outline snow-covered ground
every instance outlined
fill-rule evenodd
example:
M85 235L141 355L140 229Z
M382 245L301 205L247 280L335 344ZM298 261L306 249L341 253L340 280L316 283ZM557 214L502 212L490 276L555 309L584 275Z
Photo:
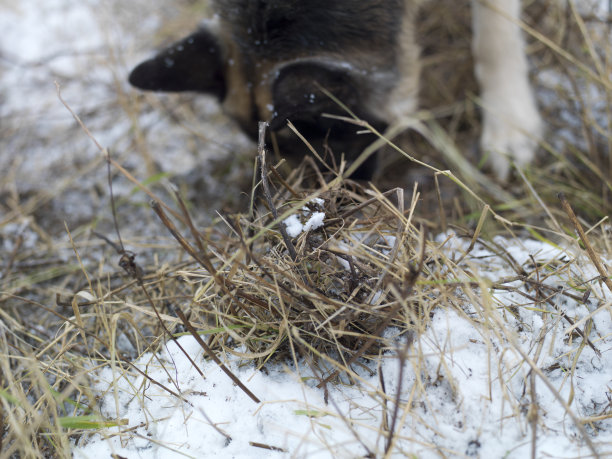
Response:
M478 324L484 313L468 301L454 308L436 308L429 329L416 338L407 358L400 386L398 358L391 353L384 356L381 367L391 408L399 389L401 402L393 454L420 457L529 457L531 445L530 369L519 349L540 368L564 401L557 399L540 376L534 377L537 400L537 457L590 457L591 453L563 404L581 421L600 455L612 455L612 421L609 416L612 392L612 293L594 279L598 276L585 256L567 270L564 279L549 278L547 283L569 287L577 279L587 281L593 292L585 305L560 293L553 301L583 329L588 318L592 321L590 339L600 355L571 334L569 324L554 313L546 314L516 292L493 292L489 319L500 316L516 305L517 318L504 317L503 323L516 322L516 333L501 336ZM381 378L364 371L360 385L331 387L327 404L322 391L313 387L307 367L269 366L267 374L242 365L234 356L221 356L262 403L254 403L213 363L203 358L201 349L190 336L179 340L206 375L202 378L171 341L160 355L144 355L136 364L154 380L164 381L184 398L180 400L134 374L108 367L96 369L92 376L94 390L99 394L102 414L110 419L126 419L126 425L81 439L74 446L74 457L197 457L359 457L371 452L382 457L385 441L380 432L383 422ZM143 36L152 36L160 21L142 13L149 1L21 0L17 3L1 2L0 83L0 171L21 193L36 192L59 180L64 184L57 192L60 218L91 218L108 204L83 198L83 182L104 183L106 173L100 153L78 127L56 95L55 81L61 86L64 99L82 117L97 140L129 163L134 150L133 121L120 102L129 90L124 78L136 57L135 43ZM186 131L166 124L150 153L163 171L186 173L204 158L228 152L244 141L235 139L235 132L216 131L215 142L205 142L198 147L200 157L185 153ZM500 240L519 264L531 264L530 256L543 263L566 258L562 250L531 240ZM484 247L477 247L462 265L476 267L480 274L496 280L515 273ZM153 133L160 114L153 109L138 122ZM213 102L204 99L200 104L204 119L221 116ZM448 254L466 249L464 243L454 238L445 245ZM608 12L608 0L600 0L601 12ZM256 443L281 448L283 452L263 448ZM574 256L575 247L565 248ZM394 330L387 331L392 342Z
M64 232L63 219L71 226L110 214L106 193L96 200L96 189L107 189L107 181L103 154L75 121L72 115L59 99L57 85L65 102L82 120L98 143L140 180L145 180L161 171L172 176L197 170L205 184L210 168L201 166L211 158L221 158L246 150L246 138L231 123L223 122L224 116L212 98L203 97L196 99L198 118L175 123L168 120L185 105L172 96L156 98L157 107L148 100L136 104L139 94L130 87L126 79L131 67L149 55L154 47L153 40L165 15L169 22L177 13L172 1L160 1L152 12L151 2L135 0L129 2L88 0L21 0L0 3L0 26L3 32L0 47L0 167L4 193L18 192L21 196L30 196L45 189L45 198L38 202L56 227L50 228L44 220L40 223L44 230L55 234ZM119 196L132 193L133 185L124 180L116 180L113 191ZM89 190L89 197L83 198L82 190ZM149 48L143 48L142 43L152 42ZM148 143L138 141L146 136Z
M561 277L550 277L545 284L568 286L571 280L591 280L579 288L592 288L591 298L585 305L559 293L552 300L582 328L585 319L590 317L592 349L579 339L571 339L570 326L551 308L546 312L518 292L495 292L490 299L493 309L485 313L467 300L455 309L437 308L427 332L417 337L408 354L401 383L400 407L393 456L511 458L531 457L531 369L518 349L534 362L563 400L559 401L539 376L533 376L537 401L537 456L562 458L591 457L591 453L564 406L565 402L584 426L601 456L612 454L612 421L609 417L612 379L612 293L599 282L591 264L584 256ZM136 364L154 380L162 381L185 398L180 400L136 374L125 374L108 367L95 371L94 391L104 395L101 405L107 419L126 419L128 424L83 441L74 449L75 457L97 458L117 454L124 457L312 457L362 457L371 452L382 458L386 440L381 434L384 415L379 375L362 372L359 385L330 387L328 404L306 366L270 366L267 373L239 365L239 359L228 355L223 359L262 403L255 403L212 362L203 358L202 350L192 337L182 337L179 342L200 367L205 377L200 376L174 343L168 343L162 355L144 355ZM520 265L558 263L567 259L566 252L537 241L516 241L501 239L497 240ZM494 280L513 276L513 269L487 248L478 246L461 265ZM398 360L393 352L384 356L381 366L391 411L400 384ZM458 258L469 245L453 236L446 243L447 251ZM499 321L499 333L483 320ZM518 330L507 334L500 332L503 326ZM517 312L516 318L507 318L513 306ZM284 450L262 449L258 443ZM386 336L393 342L393 329Z

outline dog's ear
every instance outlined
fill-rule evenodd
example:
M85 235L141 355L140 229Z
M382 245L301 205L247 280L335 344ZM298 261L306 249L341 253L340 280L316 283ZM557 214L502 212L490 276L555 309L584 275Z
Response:
M339 65L325 62L307 61L288 65L279 70L272 87L272 97L274 108L274 115L270 123L271 130L277 130L283 127L288 119L294 122L304 122L321 123L320 114L328 113L348 115L336 102L323 92L322 88L328 91L350 109L360 111L360 100L357 80L348 70Z
M221 100L225 97L226 89L224 70L224 60L220 43L210 30L202 27L192 34L162 51L154 57L141 63L130 74L129 81L133 86L145 90L170 92L193 91L216 95Z

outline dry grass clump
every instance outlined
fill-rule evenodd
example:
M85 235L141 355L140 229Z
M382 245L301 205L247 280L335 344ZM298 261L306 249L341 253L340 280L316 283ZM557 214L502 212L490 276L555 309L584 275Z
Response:
M45 343L27 327L33 324L15 322L11 316L2 315L2 387L10 389L1 394L4 426L3 443L8 456L69 455L68 433L119 425L121 420L107 421L97 415L96 396L88 391L87 375L99 365L115 365L123 372L140 372L132 362L145 352L156 353L164 342L189 332L201 338L201 345L214 360L220 350L240 356L261 368L266 362L305 359L319 375L320 386L352 374L351 368L379 355L390 344L380 338L389 325L397 327L410 343L414 331L423 330L435 301L424 302L417 298L429 295L426 288L415 289L418 277L426 271L425 229L415 227L414 214L418 193L407 207L401 190L384 193L366 190L356 183L325 179L312 160L307 160L288 177L283 179L273 166L264 181L266 192L261 183L253 190L256 198L251 215L225 215L209 228L197 229L181 198L177 195L178 211L172 210L153 194L153 207L182 249L166 248L174 252L172 264L139 267L135 254L124 250L121 242L98 234L118 253L116 261L126 275L108 273L94 276L82 265L83 282L70 297L56 296L56 310L35 301L28 302L35 309L46 310L60 319L60 329ZM292 214L304 219L316 212L325 212L325 226L290 238L282 220ZM170 395L181 397L167 381L150 381L165 388ZM11 295L3 301L28 303L26 298ZM82 248L74 242L77 259ZM230 372L228 376L248 391Z
M368 192L355 182L326 181L312 160L307 160L285 180L274 168L266 180L274 190L260 185L255 190L268 189L270 193L262 206L255 206L252 215L224 216L217 227L208 229L204 235L193 227L187 214L182 215L189 229L186 236L180 236L175 228L171 229L187 253L199 263L201 269L181 271L180 278L198 286L189 305L191 325L197 330L213 328L221 332L209 340L210 347L221 346L232 354L237 346L242 346L242 356L255 359L260 367L267 361L299 355L308 357L314 364L323 355L341 369L361 358L379 354L381 343L377 341L390 324L408 331L424 312L415 306L413 289L418 276L424 268L424 230L416 228L413 220L418 194L410 206L405 207L401 189L386 193ZM325 214L325 227L305 231L291 238L282 221L291 216L305 221L317 214ZM167 226L172 225L161 208L156 206ZM307 186L309 176L317 181L318 187Z
M435 429L417 408L429 404L438 384L447 385L460 400L462 384L451 376L447 344L423 341L433 316L443 311L476 329L493 360L506 363L508 352L521 359L498 370L504 375L489 382L491 388L516 377L517 369L523 364L549 385L561 405L566 402L548 380L560 367L573 374L562 358L544 369L537 365L548 335L544 331L571 327L571 339L580 343L572 358L577 360L586 347L601 357L603 335L586 320L577 320L557 305L568 299L595 313L605 307L604 283L612 291L609 274L592 277L592 270L582 271L585 262L567 252L549 260L517 262L508 248L481 235L483 224L492 214L485 204L479 224L472 229L455 227L454 234L436 238L426 235L432 223L419 218L419 193L416 187L409 204L405 202L403 189L383 193L331 174L323 175L309 158L285 178L274 167L260 166L250 214L220 215L215 224L200 229L179 194L171 207L153 194L153 209L174 239L152 251L170 251L173 257L165 263L140 266L136 255L104 235L123 273L91 274L82 266L83 284L69 296L56 298L57 306L67 309L56 335L45 343L20 323L2 329L3 394L4 444L9 457L69 456L70 442L89 432L126 424L119 434L127 441L136 427L127 420L101 417L97 394L91 392L88 376L98 368L113 367L117 381L140 375L174 401L185 401L178 378L169 366L165 378L153 378L137 359L150 352L151 365L156 364L163 343L189 333L196 337L204 350L254 402L263 401L232 373L220 357L230 353L263 369L270 362L305 362L315 377L315 385L326 390L329 384L356 382L362 370L373 372L381 354L394 355L413 369L414 389L412 402L401 402L385 392L384 384L373 395L387 419L380 427L387 452L409 440L400 433L407 419L415 419L425 429ZM594 266L601 265L601 250L607 250L605 229L591 229L588 234L572 216ZM542 311L543 332L527 346L538 350L535 357L524 353L519 331L533 327L526 314L533 309ZM582 420L566 406L568 417L591 450L597 450L584 426L587 421L592 429L610 417L609 409ZM318 212L325 212L324 225L290 236L284 222L293 214L304 223ZM140 387L132 387L128 394L112 383L107 391L116 391L117 405L140 394ZM531 410L537 411L535 385L528 389ZM521 406L513 399L511 413L522 423ZM515 296L512 302L496 300L499 294ZM431 358L439 354L441 364L432 369ZM486 266L478 264L481 257L490 259ZM571 216L570 204L563 200L562 204ZM393 337L382 333L394 326ZM393 414L387 404L401 407ZM534 416L532 431L540 429ZM563 282L561 290L553 282Z
M232 353L262 369L269 362L306 362L321 389L337 382L355 382L363 369L370 372L382 353L392 352L413 367L417 380L414 403L430 403L430 389L443 381L460 394L459 385L439 366L434 372L428 363L433 352L421 342L436 311L452 311L479 331L492 354L520 353L523 346L517 341L516 327L532 327L523 314L532 307L541 310L548 329L563 323L572 328L572 338L601 356L598 331L557 307L558 300L566 297L589 309L589 295L598 278L580 278L578 258L518 263L506 247L481 236L482 224L492 215L488 206L483 206L479 224L472 229L455 228L455 233L436 240L426 234L433 223L419 217L419 193L416 187L409 203L404 202L404 190L378 191L338 177L337 173L322 174L312 159L307 159L286 178L261 161L250 213L220 216L213 225L200 229L178 192L171 207L152 193L154 211L174 239L150 251L170 251L173 257L165 263L140 266L136 254L124 249L121 240L99 235L117 253L115 261L124 270L93 275L82 265L83 284L69 296L56 298L56 307L65 308L66 315L53 312L63 322L55 335L45 343L24 325L3 319L2 345L2 398L4 430L3 441L9 457L69 456L71 438L76 440L84 433L130 422L126 419L107 419L100 415L96 394L91 392L87 376L98 368L112 367L120 379L139 374L176 401L184 398L170 369L167 380L152 378L144 367L133 364L147 352L155 358L162 345L188 332L197 338L205 352L257 403L261 400L227 368L219 356ZM386 403L400 404L383 390L374 396L381 399L387 419L382 427L387 452L402 441L400 414L387 412ZM587 235L575 217L571 219L587 246L594 265L601 264L600 251L606 249L606 237L598 238L594 229ZM284 222L294 214L303 224L319 211L325 213L324 225L290 236ZM557 364L541 370L525 355L520 356L543 381L560 368ZM581 420L567 407L567 414L591 449L595 450ZM519 296L513 303L496 303L495 291ZM492 261L482 275L476 262L485 250ZM550 278L566 279L562 291L550 285ZM606 420L611 415L604 410L592 423ZM492 265L504 266L504 276L496 275ZM396 328L393 337L382 336L389 326ZM544 347L544 332L532 346ZM127 439L134 426L126 426L121 435ZM604 270L598 281L611 284ZM510 366L504 379L511 378L516 369ZM561 204L571 217L570 204L565 200ZM402 404L410 416L422 415ZM444 348L439 357L449 366ZM117 404L123 398L128 394L117 392ZM38 308L48 309L44 304L31 302ZM138 386L129 397L139 397ZM460 239L470 243L457 246Z

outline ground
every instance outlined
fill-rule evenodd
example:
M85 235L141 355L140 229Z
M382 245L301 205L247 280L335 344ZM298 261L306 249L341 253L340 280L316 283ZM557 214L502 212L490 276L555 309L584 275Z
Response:
M611 56L608 2L553 3L528 1L528 23L537 25L529 40L537 97L549 130L538 166L496 195L458 171L463 187L442 176L398 169L403 159L386 158L383 165L399 171L400 181L417 176L425 194L411 206L412 186L406 186L404 210L400 198L389 202L371 189L368 197L357 198L342 184L325 191L290 178L299 198L279 191L274 202L293 221L325 213L324 226L292 234L303 272L293 266L270 219L259 219L268 232L254 241L252 256L274 275L268 278L254 264L219 270L225 284L193 262L151 210L145 187L176 210L171 181L180 189L199 228L211 228L210 259L224 268L245 254L234 232L246 220L234 214L247 212L255 148L221 112L214 99L139 94L125 82L130 68L168 37L178 37L208 13L205 2L45 0L21 0L18 5L0 2L3 41L0 46L0 340L1 456L148 457L353 457L357 456L484 457L558 457L602 457L612 454L612 294L596 265L611 266L610 143ZM224 307L231 293L222 286L244 281L266 288L261 291L240 285L243 304L258 305L264 297L274 309L287 303L281 291L275 298L266 282L315 303L330 324L330 338L349 329L324 308L342 303L357 309L365 305L375 321L393 319L379 339L381 346L345 369L337 355L318 356L314 333L299 321L283 326L281 313L265 332L254 326L255 341L224 313L216 319L215 353L261 402L257 403L211 360L170 309L162 309L162 319L181 339L169 341L150 305L189 309L191 321L210 328L210 318L202 319L204 307ZM456 29L444 28L455 49L445 55L434 43L424 42L426 86L423 99L452 141L472 157L478 128L477 105L468 91L455 103L462 76L448 74L470 49L463 21L449 15ZM119 254L105 239L118 243L111 205L106 155L115 161L110 170L118 227L125 247L134 252L148 283L142 288L118 267ZM455 168L447 150L416 139L414 148L440 169ZM555 194L564 191L595 247L591 255ZM421 237L427 229L423 263L413 284L409 277L419 264ZM341 376L321 390L321 377L341 367ZM434 190L437 179L443 182L441 212ZM303 275L320 283L310 290L301 284ZM362 348L364 341L345 341L339 346ZM364 212L348 215L355 198ZM277 340L284 358L272 357ZM338 227L339 214L354 224ZM315 294L326 289L329 304ZM323 204L307 204L318 193ZM366 286L356 288L353 274ZM148 284L154 299L145 299Z

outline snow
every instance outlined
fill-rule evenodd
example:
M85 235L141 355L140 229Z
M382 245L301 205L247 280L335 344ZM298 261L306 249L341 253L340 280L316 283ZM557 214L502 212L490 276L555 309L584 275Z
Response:
M498 306L485 316L502 324L503 307L517 306L521 326L507 336L481 324L479 311L468 300L456 309L436 308L428 329L414 341L405 364L403 380L399 381L399 362L394 353L385 354L380 365L392 401L401 384L400 426L394 454L430 458L442 454L516 458L529 457L531 445L530 402L529 394L530 370L518 349L528 356L543 370L557 363L558 369L546 370L545 375L579 418L595 417L609 402L612 373L612 295L604 286L592 281L593 295L588 308L567 297L557 303L577 322L591 313L593 341L601 355L576 340L567 340L568 324L550 314L546 318L540 308L520 307L526 300L517 292L491 291L491 304ZM202 378L171 341L160 355L144 355L136 364L154 380L163 381L185 398L181 400L146 382L139 374L114 372L108 367L94 372L94 392L107 395L100 401L105 419L127 419L129 425L98 434L74 447L75 457L103 457L113 454L130 457L284 457L285 453L258 448L252 443L261 443L285 450L291 457L333 458L363 456L369 451L382 455L385 440L379 433L383 417L379 374L362 374L359 384L329 386L330 403L326 404L323 391L316 388L307 366L275 365L264 373L230 355L222 356L231 369L263 403L255 403L230 381L214 362L206 359L192 337L182 337L180 343L205 374ZM565 409L539 377L535 377L538 411L538 457L581 457L590 454ZM551 262L567 258L567 252L535 240L499 240L518 263ZM477 244L464 263L498 280L514 273L487 249ZM597 422L597 433L588 428L601 452L612 453L612 419ZM566 275L596 279L591 264L582 255ZM462 254L469 242L447 233L437 240L448 240L448 257ZM553 276L546 283L567 285L569 280ZM575 377L569 380L566 370L575 365ZM546 336L540 353L536 344L541 336ZM391 328L385 335L392 340L394 332ZM122 436L111 434L130 430ZM351 420L350 429L343 417Z
M325 212L317 211L313 212L308 206L303 206L299 215L297 214L293 214L286 218L282 223L286 226L287 234L291 237L296 237L303 232L307 232L312 230L316 230L324 225ZM325 201L319 198L315 198L309 202L312 205L322 208ZM306 222L302 223L303 219Z
M148 170L142 164L152 160L163 171L172 175L186 174L199 167L203 180L209 172L206 160L245 152L248 140L229 122L211 129L223 116L217 103L211 98L202 98L194 103L202 117L193 128L171 122L149 104L133 105L142 109L142 114L131 112L125 99L139 96L127 82L129 70L152 52L155 45L153 38L161 26L164 8L151 10L150 2L135 0L129 2L89 0L21 0L0 3L0 26L4 34L0 46L0 116L2 131L0 138L0 170L9 172L15 188L22 194L40 191L43 184L60 184L60 196L50 204L59 208L58 215L69 222L77 215L92 218L100 210L76 193L63 192L69 188L90 189L95 185L107 188L102 154L78 125L58 98L56 82L60 88L64 100L82 120L102 147L108 148L116 159L143 181L156 172ZM119 179L114 185L115 195L121 196L133 193L133 186ZM135 143L138 133L145 133L150 142L146 146L146 158ZM202 132L215 132L211 139L203 136ZM171 96L159 96L161 100L175 101Z
M314 212L307 221L304 225L303 231L308 232L306 231L314 230L318 228L323 226L323 221L325 217L325 212Z
M297 214L293 214L283 221L284 225L285 224L287 232L290 237L296 237L303 231L303 226Z

